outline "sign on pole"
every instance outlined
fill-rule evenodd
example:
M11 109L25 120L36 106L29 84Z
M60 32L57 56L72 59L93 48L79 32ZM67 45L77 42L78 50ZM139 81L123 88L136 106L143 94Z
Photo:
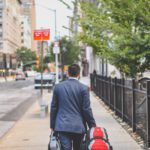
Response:
M55 54L59 54L60 53L60 49L59 42L54 42L53 53Z
M38 30L34 30L34 37L33 37L35 41L41 41L41 95L43 95L43 41L48 41L50 38L50 29L42 29Z
M34 30L34 40L37 41L45 41L50 40L50 29L41 29L39 30Z

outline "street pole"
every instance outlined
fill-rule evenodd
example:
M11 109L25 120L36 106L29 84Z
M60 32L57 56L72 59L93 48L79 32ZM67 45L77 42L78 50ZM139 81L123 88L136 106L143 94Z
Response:
M60 83L59 82L59 76L58 63L58 55L60 52L59 42L54 42L53 52L55 55L55 65L56 79L56 84Z
M58 53L56 53L55 56L56 69L56 84L60 83L59 82L59 80L58 73L59 73L58 68Z
M43 96L43 39L41 42L41 96Z
M56 84L60 83L59 82L59 76L58 63L58 53L55 53L55 64L56 78ZM56 10L53 10L55 18L55 41L57 41L57 38L56 40L57 36L57 21Z

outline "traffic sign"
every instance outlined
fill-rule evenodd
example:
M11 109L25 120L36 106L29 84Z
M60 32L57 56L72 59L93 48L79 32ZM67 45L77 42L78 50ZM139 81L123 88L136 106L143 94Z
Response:
M46 41L50 39L50 29L41 29L39 30L34 30L34 40L37 41Z
M59 54L60 52L60 48L58 47L53 47L53 53L55 54Z
M59 44L59 42L54 42L54 47L60 47Z
M60 53L60 49L59 42L54 42L53 53L55 54L59 54Z

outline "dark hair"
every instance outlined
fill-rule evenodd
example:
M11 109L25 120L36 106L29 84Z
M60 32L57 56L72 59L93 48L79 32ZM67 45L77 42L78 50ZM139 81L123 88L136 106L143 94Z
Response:
M80 74L80 68L78 64L73 64L69 66L68 70L69 76L76 77Z

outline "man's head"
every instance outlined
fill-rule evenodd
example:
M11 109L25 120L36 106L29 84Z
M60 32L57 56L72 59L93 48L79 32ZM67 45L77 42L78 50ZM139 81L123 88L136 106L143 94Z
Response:
M70 65L68 69L68 73L70 77L78 77L80 73L80 68L78 64L73 64L71 65Z

